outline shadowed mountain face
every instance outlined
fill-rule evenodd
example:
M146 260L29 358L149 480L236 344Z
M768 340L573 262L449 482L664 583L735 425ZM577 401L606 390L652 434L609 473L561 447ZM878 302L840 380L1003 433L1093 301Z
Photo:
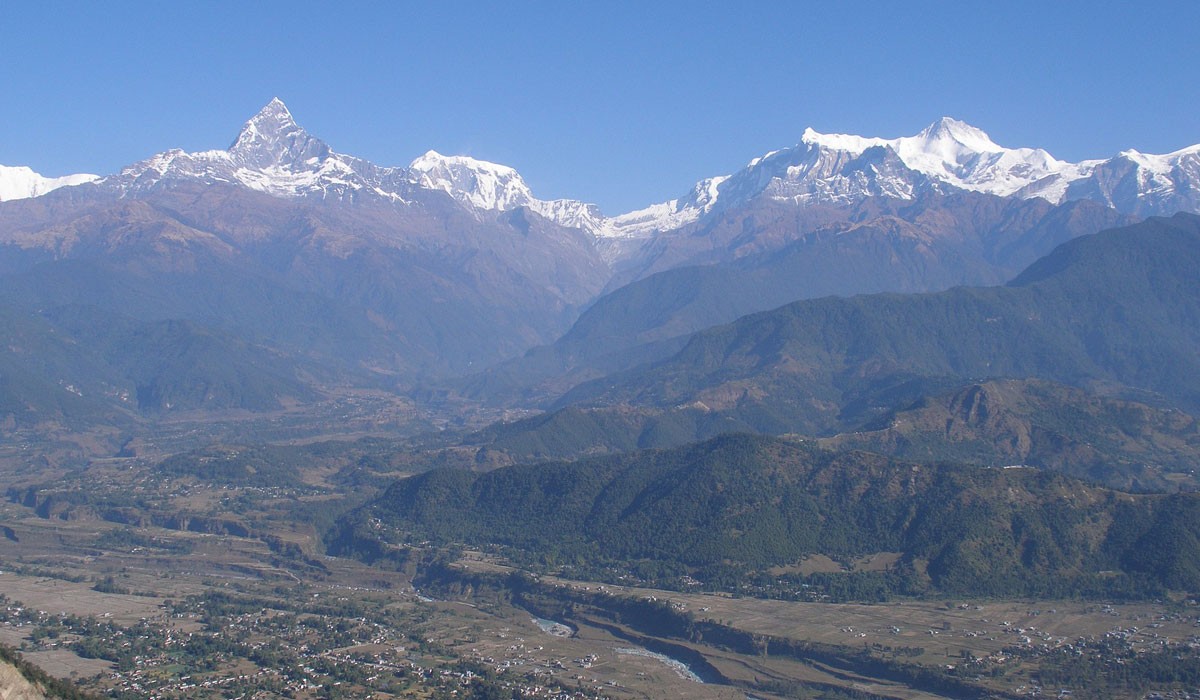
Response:
M1026 189L1048 177L1080 184L1091 174L1037 151L1001 149L975 128L945 118L916 137L887 141L805 133L803 144L755 160L740 173L699 183L687 199L608 219L582 201L537 199L514 169L465 157L427 153L404 167L386 167L340 153L299 126L282 102L274 100L247 122L227 150L163 152L107 177L44 182L23 171L18 200L0 202L0 307L46 337L30 346L59 349L55 363L41 362L16 345L6 355L13 415L27 418L70 397L48 398L34 386L91 386L86 398L117 412L239 408L259 411L311 400L333 387L424 391L454 378L472 399L524 407L543 404L581 382L673 355L698 330L799 299L878 292L925 292L963 284L998 284L1061 242L1127 221L1117 210L1054 190L1053 204ZM1191 152L1142 158L1104 181L1123 181L1150 168L1175 184L1174 202L1187 192ZM736 415L738 426L821 426L808 408L790 417ZM846 403L816 391L817 412ZM724 390L704 405L727 404L733 394Z
M460 372L487 365L557 336L607 280L607 270L584 233L560 228L522 210L477 218L436 192L425 206L398 208L389 204L323 205L276 198L232 186L186 185L131 199L108 200L96 193L58 191L41 198L7 203L0 212L0 268L5 271L0 301L17 314L36 316L73 341L78 356L42 380L80 385L94 375L88 365L106 365L114 357L139 358L137 371L116 367L108 374L114 393L139 394L139 387L158 383L194 385L186 394L209 398L137 401L142 408L260 408L312 395L312 381L385 386ZM267 366L291 388L277 385L258 402L232 400L231 377L204 371L233 362L220 351L211 364L184 362L170 335L114 332L105 319L120 316L122 326L171 322L229 342L258 357L236 382L256 383L254 366Z
M1059 472L1127 491L1170 491L1181 487L1196 488L1195 466L1200 462L1200 423L1184 412L1088 394L1080 389L1038 380L1002 380L974 384L953 392L922 399L912 405L892 412L860 430L820 441L823 446L836 449L864 449L911 459L943 459L988 466L1027 465Z
M137 199L57 207L46 198L10 203L0 214L0 235L9 263L9 297L40 307L76 303L92 304L142 318L183 318L261 333L286 348L309 334L330 353L360 353L393 371L436 374L502 358L540 340L549 340L573 318L573 309L593 297L608 277L584 235L514 211L479 220L436 193L427 206L397 208L385 203L323 206L279 199L233 187L187 185Z
M1065 383L1157 392L1191 411L1200 405L1200 291L1193 272L1200 263L1200 216L1178 215L1071 241L1028 268L1007 287L979 289L958 288L941 293L909 296L881 295L799 302L693 335L679 352L665 361L584 384L566 395L559 404L582 402L589 405L623 403L663 407L693 403L769 431L827 432L863 422L887 408L972 381L992 377L1038 377Z
M586 310L563 337L468 383L468 392L497 399L558 394L580 381L673 354L689 334L800 299L869 293L938 291L958 285L1000 285L1059 244L1127 221L1123 215L1088 201L1053 206L1041 199L1018 200L977 193L961 193L953 196L929 195L915 201L873 200L848 209L799 208L765 200L728 214L689 234L663 236L660 262L683 254L691 264L658 272L602 296Z
M1061 473L1117 489L1138 492L1168 492L1200 488L1195 468L1200 459L1200 422L1183 411L1089 393L1081 389L1042 380L1024 379L973 383L902 404L863 425L848 426L843 433L817 440L821 446L836 450L859 449L915 460L947 461L989 467L1024 465ZM666 407L603 406L590 408L571 406L513 422L497 424L457 438L455 453L464 467L479 469L540 460L565 460L651 448L671 448L729 433L756 431L756 427L727 412L713 411L695 403Z

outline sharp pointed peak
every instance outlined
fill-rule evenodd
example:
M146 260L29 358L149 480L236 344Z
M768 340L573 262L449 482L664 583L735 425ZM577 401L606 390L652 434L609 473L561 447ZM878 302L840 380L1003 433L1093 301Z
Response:
M417 168L447 161L448 157L431 148L423 154L412 161L410 168Z
M286 105L277 97L276 96L245 123L230 148L231 151L236 150L250 148L265 141L272 141L282 134L289 132L302 131L296 123Z
M231 155L254 167L263 167L315 157L322 158L331 152L327 145L310 135L296 123L283 101L276 97L246 122L228 150Z
M978 151L992 151L1000 149L983 130L953 117L943 116L921 131L917 137L928 141L952 140Z
M975 127L959 119L949 116L942 116L936 120L926 129L927 131L936 130L945 130L974 129Z
M268 103L246 122L247 127L253 124L259 124L268 123L280 125L294 125L295 123L291 113L284 102L279 97L274 97Z

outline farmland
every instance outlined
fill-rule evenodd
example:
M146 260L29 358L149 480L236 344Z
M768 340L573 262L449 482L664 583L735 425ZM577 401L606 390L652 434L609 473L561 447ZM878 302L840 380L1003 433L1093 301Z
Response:
M682 586L678 591L582 580L568 570L530 575L494 551L415 544L389 563L374 565L324 554L323 534L335 518L406 472L408 462L354 457L361 446L349 445L328 458L308 460L307 452L214 449L179 464L132 458L98 460L39 483L25 471L6 475L13 486L0 506L0 594L4 595L0 640L56 676L111 697L448 697L453 693L503 692L524 697L886 698L1033 697L1071 687L1092 697L1188 696L1200 635L1200 610L1185 598L1129 603L1095 600L894 599L875 603L781 600ZM883 552L842 564L820 555L774 571L778 576L886 568L896 556ZM270 471L281 454L298 466L287 479ZM1169 673L1127 670L1170 658Z

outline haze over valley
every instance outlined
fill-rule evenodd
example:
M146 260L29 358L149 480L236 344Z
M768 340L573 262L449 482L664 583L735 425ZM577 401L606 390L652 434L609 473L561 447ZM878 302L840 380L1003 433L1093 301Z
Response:
M747 8L734 16L711 7L483 9L360 8L335 17L267 4L217 18L188 7L112 11L145 30L136 46L98 47L90 7L60 19L72 32L30 31L59 48L16 76L2 159L0 186L0 696L38 698L870 698L1195 698L1200 676L1200 143L1177 99L1187 11L1150 7L1136 14L1050 7L1041 23L991 7L968 42L966 18L942 5L909 15L863 7L853 43L837 11ZM116 56L169 76L190 106L149 83L136 106ZM1171 34L1131 60L1115 16L1131 27ZM1067 16L1106 50L1063 33ZM75 98L95 112L79 133ZM1151 65L1136 81L1114 66ZM944 18L946 32L915 16Z

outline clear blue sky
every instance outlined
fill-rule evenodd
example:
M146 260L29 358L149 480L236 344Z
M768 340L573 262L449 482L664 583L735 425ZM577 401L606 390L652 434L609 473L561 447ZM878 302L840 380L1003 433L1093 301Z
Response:
M701 177L732 172L758 154L797 143L806 125L821 131L891 137L915 133L942 114L960 118L986 130L1001 146L1039 146L1066 160L1108 156L1128 147L1158 154L1200 142L1200 2L728 2L399 2L317 4L300 2L14 2L0 16L0 165L27 165L44 174L105 173L173 146L193 150L227 147L244 121L275 95L284 99L300 124L338 150L385 165L403 165L430 148L449 154L464 154L517 167L540 198L569 197L597 202L610 215L680 195Z

